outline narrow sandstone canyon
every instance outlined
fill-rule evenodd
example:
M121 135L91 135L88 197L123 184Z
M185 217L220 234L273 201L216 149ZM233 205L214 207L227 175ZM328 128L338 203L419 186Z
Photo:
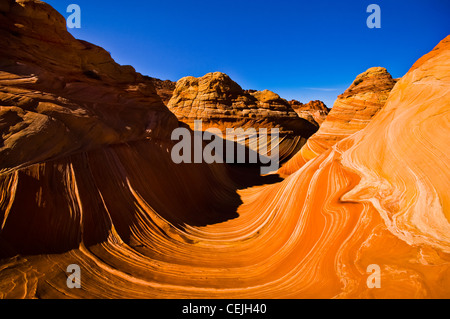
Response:
M210 73L200 78L185 77L175 85L142 75L130 67L117 64L106 50L73 37L67 32L64 18L48 4L34 0L0 0L0 262L0 298L304 298L448 298L450 294L450 155L448 145L450 126L450 35L414 64L404 77L397 81L382 67L371 68L360 75L329 112L324 103L312 102L306 108L310 114L302 117L303 106L295 102L290 103L271 91L246 91L222 72ZM220 163L175 164L171 157L171 132L178 127L193 127L193 120L203 119L205 126L234 127L278 128L283 136L280 140L281 159L288 160L277 174L261 176L258 168ZM82 274L81 289L68 289L66 266L79 264ZM371 289L367 285L369 265L380 266L381 288Z

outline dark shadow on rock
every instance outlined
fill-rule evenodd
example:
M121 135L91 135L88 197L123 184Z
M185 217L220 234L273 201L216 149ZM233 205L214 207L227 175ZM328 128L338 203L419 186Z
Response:
M260 163L227 164L223 163L174 163L170 148L176 142L157 140L143 140L110 146L48 162L20 170L17 190L5 224L0 233L0 259L21 255L57 254L78 248L81 241L88 247L107 241L112 226L124 242L140 245L136 233L144 233L151 229L158 232L171 232L170 228L182 229L187 226L198 227L221 223L238 217L238 209L242 202L238 190L254 186L276 183L282 180L278 175L261 176ZM162 229L154 218L166 220ZM141 243L150 248L152 243ZM247 155L252 151L246 147ZM5 215L5 211L0 211L0 215Z

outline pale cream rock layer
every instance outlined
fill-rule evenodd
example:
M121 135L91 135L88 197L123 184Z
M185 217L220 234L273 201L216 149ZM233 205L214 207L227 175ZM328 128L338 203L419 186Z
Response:
M295 156L278 171L281 175L286 176L294 172L307 162L321 154L343 139L364 128L385 104L390 92L394 86L396 82L387 71L385 68L378 67L374 67L357 76L353 83L343 94L339 96L331 110L317 132L309 138L307 142Z

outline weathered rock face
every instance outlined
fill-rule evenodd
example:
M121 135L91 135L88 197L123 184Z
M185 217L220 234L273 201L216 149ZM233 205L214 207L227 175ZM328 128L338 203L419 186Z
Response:
M303 133L310 134L314 129L305 121L299 118L287 101L275 93L267 90L263 91L245 91L226 74L219 72L205 74L202 78L188 77L180 79L177 83L173 96L168 105L170 110L182 121L190 125L195 120L201 119L206 126L219 125L217 126L244 127L256 124L256 127L279 128L282 133Z
M250 188L235 192L225 170L219 165L174 165L166 152L167 143L134 142L106 147L35 165L6 174L0 174L0 253L8 252L7 258L0 258L0 297L11 298L319 298L447 298L450 294L450 237L448 153L450 87L450 36L411 69L394 88L385 106L365 128L341 141L279 183ZM72 263L82 266L82 289L68 289L66 267ZM371 289L367 285L371 265L379 265L381 288Z
M165 104L166 106L170 100L172 96L176 86L176 82L175 82L168 80L162 80L155 78L149 77L152 83L155 88L157 93L161 98Z
M271 149L278 145L281 161L288 159L299 150L309 136L317 131L317 125L299 117L288 103L277 94L268 90L260 91L249 90L245 91L226 74L219 72L207 74L201 78L189 77L182 78L178 81L172 97L168 105L169 109L176 115L179 120L187 124L194 129L194 120L202 120L202 129L205 130L213 127L221 130L224 135L227 128L242 128L246 130L251 128L257 130L264 128L269 129L276 128L280 130L280 144L266 146ZM265 145L266 136L258 136L257 147L251 148L259 153L259 145Z
M220 164L174 164L170 157L171 142L163 138L147 139L147 135L138 141L102 146L0 173L0 298L173 298L231 298L235 299L300 298L448 298L450 294L450 190L448 139L450 132L450 35L431 52L419 60L395 86L385 105L365 128L340 141L281 182L268 185L271 176L259 177L249 188L248 172ZM43 97L58 101L78 101L88 112L85 89L99 86L74 73L83 86L70 100L53 92L52 79L57 77L49 63L49 77L40 77L45 82L18 84L9 72L2 87L14 84L15 95L8 103L23 103L2 108L0 125L5 135L23 133L31 137L49 130L47 142L38 145L51 148L64 137L55 138L51 124L43 125L40 116L50 116L34 111L34 105L23 102L37 94L39 103ZM70 289L67 285L67 265L80 265L82 289ZM19 2L26 10L37 9L33 16L46 18L56 14L38 2ZM368 285L372 264L380 268L381 288L371 289ZM98 113L85 115L96 121L103 118L105 105L115 112L117 103L108 104L101 102ZM20 145L24 153L35 153L36 140L31 138ZM102 101L116 101L118 93L113 90L96 97ZM111 80L114 89L127 98L121 101L134 106L116 81ZM156 119L167 113L160 100ZM239 185L232 171L237 172L248 185ZM0 9L10 8L10 2L0 1ZM1 37L10 32L1 27ZM139 106L135 108L139 115L145 114ZM41 83L49 85L48 89L36 86ZM160 127L162 137L167 127ZM10 146L13 152L17 146L13 142ZM141 119L133 118L139 127Z
M177 126L177 120L166 108L157 94L150 80L135 72L132 66L121 66L115 63L108 52L97 46L74 38L67 32L65 19L51 7L43 2L22 0L14 1L2 0L0 19L0 106L0 129L1 133L0 154L0 169L5 170L105 145L152 137L170 137L170 129Z
M302 148L279 172L283 175L289 175L298 169L311 159L316 157L334 145L339 141L359 131L365 127L385 104L390 93L396 82L391 76L385 68L378 67L374 67L357 76L352 84L343 94L339 96L325 120L321 125L319 130L314 134Z
M304 104L296 100L290 100L289 103L297 114L302 118L304 118L312 122L316 122L320 126L326 118L330 110L326 106L322 101L317 100L308 102L309 103Z

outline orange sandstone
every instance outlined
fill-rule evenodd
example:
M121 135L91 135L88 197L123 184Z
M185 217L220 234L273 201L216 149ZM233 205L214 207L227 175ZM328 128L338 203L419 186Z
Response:
M310 160L321 154L341 140L364 128L385 104L390 92L394 86L396 82L387 71L385 68L378 67L374 67L357 76L353 83L343 94L339 96L331 110L317 132L313 135L295 156L279 170L280 174L285 176L294 172Z
M71 71L84 90L92 86L103 94L100 105L88 104L85 92L59 87L59 75L66 77L65 68L54 70L38 50L33 56L44 61L41 68L25 59L26 50L7 55L9 61L1 83L3 111L0 115L5 150L1 159L7 158L0 176L0 297L5 298L448 298L450 294L450 217L448 136L450 132L450 35L430 53L420 59L395 86L382 109L365 127L338 142L294 172L282 182L245 188L240 182L251 175L247 170L239 171L222 164L175 165L170 158L171 142L168 137L174 117L166 109L149 83L143 81L146 95L138 90L124 93L123 87L141 80L135 72L124 72L115 64L105 65L99 75L111 83L110 91L83 76L77 67ZM78 148L69 149L73 140L57 130L64 124L79 128L79 117L102 123L119 133L123 125L135 123L131 133L105 143L94 135L96 143L87 147L83 138ZM38 31L42 20L59 18L58 13L38 1L22 1L12 4L12 9L1 16L2 31L17 19L24 25L34 17L42 17L41 22L33 20ZM82 272L82 289L68 289L66 267L71 264L79 265ZM63 116L52 124L47 114L34 109L41 100L51 101ZM120 120L108 117L105 110L121 110L119 101L142 116L146 113L145 121L134 115ZM377 264L381 271L381 289L367 287L368 266ZM22 140L23 153L17 151L15 143L6 143L16 133L18 141L29 136L29 144ZM30 80L29 67L44 73L43 82ZM53 150L41 158L33 146L38 143ZM14 38L12 34L6 38L15 46L31 39ZM274 182L268 176L245 186ZM158 135L144 132L149 119ZM48 144L43 142L50 132L57 134ZM69 121L64 116L68 113L76 118ZM72 54L79 52L70 46Z

